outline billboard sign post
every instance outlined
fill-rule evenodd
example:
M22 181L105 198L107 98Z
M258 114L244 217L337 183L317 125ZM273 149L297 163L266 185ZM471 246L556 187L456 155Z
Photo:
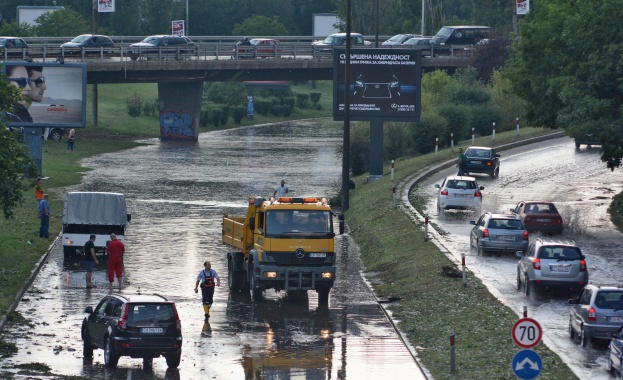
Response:
M184 20L175 20L173 21L172 22L172 35L183 36L185 36L185 29Z

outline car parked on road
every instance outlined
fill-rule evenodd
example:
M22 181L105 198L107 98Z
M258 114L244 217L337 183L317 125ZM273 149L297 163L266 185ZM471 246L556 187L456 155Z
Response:
M471 146L465 150L465 155L467 159L466 166L463 173L467 174L482 173L487 174L494 178L499 175L500 164L499 155L493 147Z
M387 46L401 45L402 44L408 40L415 37L421 37L423 36L412 34L398 34L383 42L382 45Z
M623 326L618 329L618 330L612 337L607 352L607 357L608 363L607 368L609 372L617 371L619 375L619 379L623 379Z
M470 224L474 225L470 233L470 247L476 248L479 255L489 252L498 252L505 253L509 252L526 251L528 247L529 239L529 233L524 227L520 219L515 214L496 214L487 212L480 217L477 221L470 221Z
M452 209L480 211L482 204L482 194L481 190L485 190L483 186L479 186L475 178L466 176L449 176L445 178L441 184L435 184L435 188L439 189L437 193L437 208L439 215L443 215L443 211Z
M315 50L323 52L328 52L332 51L335 46L346 46L346 33L336 33L331 35L330 35L321 41L316 41L312 43L312 46ZM368 44L364 39L363 35L359 33L351 33L351 47L362 47Z
M583 136L583 137L574 139L576 149L578 149L583 145L587 145L587 147L590 147L595 145L598 146L602 146L602 143L598 136L592 133L588 133Z
M573 241L550 240L538 238L529 245L527 252L518 251L516 254L520 259L517 265L517 290L521 290L528 296L533 293L533 289L558 289L570 291L575 294L588 284L589 276L585 257Z
M27 53L28 45L22 38L16 37L0 37L0 59L4 59L5 55L8 57L21 59Z
M103 35L83 34L74 38L70 41L62 44L60 47L62 48L65 55L80 55L84 49L84 54L99 54L102 52L105 54L113 54L114 43L110 37Z
M588 346L593 339L610 340L623 324L623 288L611 286L606 286L586 285L579 296L568 301L573 305L570 313L569 328L570 337L575 340L578 336L580 345L584 347Z
M521 219L529 232L539 232L547 234L557 234L562 232L564 228L563 220L554 203L542 201L520 201L510 211L518 215Z
M81 335L83 342L83 357L88 358L93 358L93 349L104 349L104 364L108 367L116 367L120 356L129 356L133 358L143 358L143 365L147 367L151 366L155 357L164 356L168 367L176 368L180 365L182 342L181 322L174 302L168 301L165 297L158 295L131 295L109 294L102 299L94 310L91 306L85 308L85 313L89 314L83 321L81 329Z

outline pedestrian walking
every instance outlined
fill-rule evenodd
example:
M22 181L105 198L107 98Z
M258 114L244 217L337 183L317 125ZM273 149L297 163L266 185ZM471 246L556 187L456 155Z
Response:
M465 175L464 170L466 168L467 162L467 158L463 152L462 148L458 148L458 153L459 151L458 158L458 164L457 162L458 170L458 176L462 176Z
M196 281L196 285L194 289L195 293L198 293L198 288L201 284L202 301L206 322L210 317L210 309L213 303L213 298L215 287L215 285L220 287L220 279L216 271L211 268L211 263L207 260L204 264L204 269L200 271Z
M41 201L42 201L45 193L42 185L43 181L41 177L38 177L37 180L34 191L35 191L35 197L38 205Z
M280 185L276 187L275 191L274 192L273 197L279 198L280 197L284 197L287 195L288 191L288 187L286 186L285 185L285 180L282 179Z
M83 253L84 251L84 257L86 273L86 288L89 289L97 287L92 283L92 274L94 267L94 265L98 265L99 263L96 256L94 243L96 239L96 234L91 234L89 240L85 243Z
M106 252L108 253L108 271L107 271L109 283L109 291L112 291L114 280L114 276L116 275L118 286L118 290L121 291L123 268L123 257L125 250L125 246L121 241L117 239L116 234L112 233L110 236L111 240L108 244L106 248Z
M44 194L43 199L39 202L38 211L38 215L41 221L40 225L40 229L39 233L41 238L49 238L49 228L50 212L50 208L48 200L48 194Z
M67 153L72 153L74 148L75 134L76 133L75 129L71 129L68 135L67 142Z

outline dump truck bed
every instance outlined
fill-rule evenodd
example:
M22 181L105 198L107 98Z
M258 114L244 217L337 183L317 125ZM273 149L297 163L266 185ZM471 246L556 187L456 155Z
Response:
M230 217L224 214L223 218L222 229L222 242L240 250L240 251L244 251L245 242L244 241L244 227L245 217Z

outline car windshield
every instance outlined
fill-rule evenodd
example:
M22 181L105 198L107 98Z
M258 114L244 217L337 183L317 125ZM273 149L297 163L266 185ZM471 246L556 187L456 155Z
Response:
M87 35L79 35L70 41L70 42L79 43L88 40L88 38L91 36Z
M599 291L595 300L595 306L601 309L623 309L623 291Z
M148 43L157 44L157 42L159 39L159 37L157 37L151 36L146 38L141 42Z
M565 260L580 260L582 257L581 251L576 247L565 247L548 246L544 247L541 247L538 258L542 259Z
M538 203L540 204L528 204L526 207L526 213L543 213L547 214L552 213L558 213L558 212L556 208L553 204L542 203Z
M467 149L465 153L466 157L483 158L491 158L491 151L487 149Z
M451 36L454 30L453 28L443 27L442 28L442 29L438 31L438 33L433 37L435 38L442 37L446 38Z
M175 322L175 313L172 304L135 304L133 305L129 305L128 316L128 322L131 323L154 322Z
M275 210L273 211L268 211L266 217L266 233L268 237L281 236L281 234L290 232L307 233L319 233L324 234L332 232L332 221L330 211L315 211L299 210L295 211L285 210Z
M518 230L522 230L524 229L522 224L521 221L517 220L509 219L491 219L488 225L488 228L493 229L503 229Z
M476 182L464 180L448 180L446 186L447 188L452 189L476 189L477 187L475 183Z
M328 36L323 42L323 43L331 45L336 45L340 43L340 40L343 38L336 36Z
M259 40L253 39L249 41L251 42L250 43L253 45L259 45L261 41Z
M406 35L404 34L399 34L389 39L389 41L394 42L398 42L402 40Z

